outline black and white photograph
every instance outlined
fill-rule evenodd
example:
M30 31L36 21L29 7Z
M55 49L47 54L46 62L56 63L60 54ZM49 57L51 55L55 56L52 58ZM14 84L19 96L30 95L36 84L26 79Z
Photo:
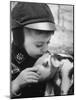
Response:
M10 98L14 99L18 98L30 98L47 97L51 98L56 96L65 96L74 95L74 5L70 4L66 4L48 3L31 2L21 1L10 1Z

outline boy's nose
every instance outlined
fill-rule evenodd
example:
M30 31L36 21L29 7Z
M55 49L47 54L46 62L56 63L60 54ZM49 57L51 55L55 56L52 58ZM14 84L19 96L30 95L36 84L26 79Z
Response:
M48 51L48 46L46 46L42 48L41 51L43 54Z

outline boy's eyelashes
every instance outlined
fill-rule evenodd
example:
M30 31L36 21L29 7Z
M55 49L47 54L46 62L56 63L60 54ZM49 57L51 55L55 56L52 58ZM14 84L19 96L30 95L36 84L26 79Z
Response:
M43 47L43 43L42 45L38 44L35 46L37 47L40 48L38 47Z
M36 47L42 47L46 44L44 43L39 43L41 44L36 44ZM47 44L47 45L51 42L49 41L45 43Z

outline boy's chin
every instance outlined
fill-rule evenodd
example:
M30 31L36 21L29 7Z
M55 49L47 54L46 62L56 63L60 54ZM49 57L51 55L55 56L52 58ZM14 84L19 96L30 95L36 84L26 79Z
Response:
M36 58L36 59L42 56L43 55L36 55L32 57L35 58Z
M44 54L29 54L30 57L38 59L36 58L38 58L42 56Z

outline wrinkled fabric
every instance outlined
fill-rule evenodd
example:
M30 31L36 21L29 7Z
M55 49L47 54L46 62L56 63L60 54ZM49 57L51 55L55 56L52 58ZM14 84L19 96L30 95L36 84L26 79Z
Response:
M33 66L37 59L33 59L33 58L29 56L23 48L19 48L13 44L12 43L12 47L11 50L12 48L11 55L11 82L19 75L21 71L27 68L32 67L33 67ZM45 83L41 82L43 83L33 84L29 85L31 86L28 85L27 87L21 89L20 92L21 90L21 95L17 97L16 96L14 97L12 97L12 94L11 95L12 98L18 98L33 97L39 97L44 96L45 87Z

